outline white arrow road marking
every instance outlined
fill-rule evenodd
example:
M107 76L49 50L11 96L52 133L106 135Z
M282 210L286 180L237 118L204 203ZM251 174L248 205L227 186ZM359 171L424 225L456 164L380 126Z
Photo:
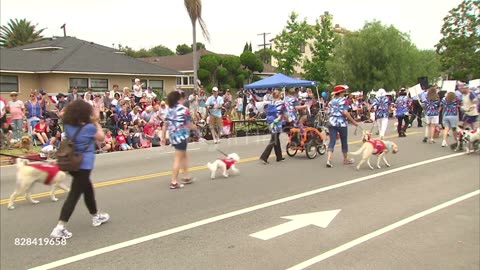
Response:
M324 211L298 215L288 216L282 218L291 220L290 222L284 223L256 233L249 235L262 240L267 240L310 225L314 225L319 227L326 228L335 217L342 209L338 209L336 210Z
M287 269L288 270L301 270L306 268L312 265L322 261L333 256L356 246L376 237L405 225L418 219L438 211L455 204L480 194L480 189L456 198L421 212L399 221L377 230L366 235L360 237L347 243L328 251L310 259Z

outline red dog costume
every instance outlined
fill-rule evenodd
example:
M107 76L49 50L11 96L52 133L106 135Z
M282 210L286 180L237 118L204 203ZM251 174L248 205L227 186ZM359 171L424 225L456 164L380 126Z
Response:
M229 168L230 170L230 168L234 163L235 165L235 160L231 158L220 158L221 161L225 163L227 171Z
M44 172L47 172L48 174L47 178L45 179L44 184L49 185L51 185L51 182L58 172L60 171L57 165L55 164L30 164L28 165Z
M386 146L384 142L380 140L374 140L372 141L366 141L370 143L371 143L373 147L375 150L374 155L378 155L385 151L387 147Z

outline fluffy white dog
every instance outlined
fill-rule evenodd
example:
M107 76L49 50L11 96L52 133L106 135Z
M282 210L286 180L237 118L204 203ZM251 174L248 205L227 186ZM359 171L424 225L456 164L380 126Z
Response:
M216 173L217 170L221 170L222 174L225 178L229 177L228 170L231 169L234 173L238 173L239 171L234 164L240 160L239 156L235 153L230 153L227 157L218 159L211 163L209 161L207 164L208 169L211 171L211 180L215 179Z
M51 185L50 197L52 201L59 201L55 196L55 191L57 187L68 192L69 188L64 183L66 177L66 173L59 170L57 164L51 163L28 163L26 159L17 158L16 163L17 168L16 179L17 177L16 188L9 198L8 209L14 209L14 200L20 195L25 193L27 200L35 205L40 202L31 198L31 190L34 183L41 182L47 185Z

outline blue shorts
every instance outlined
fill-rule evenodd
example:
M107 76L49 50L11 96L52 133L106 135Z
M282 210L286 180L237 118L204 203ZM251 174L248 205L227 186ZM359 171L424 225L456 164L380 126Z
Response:
M478 117L479 116L472 116L464 115L463 119L465 123L472 124L476 122Z
M443 124L445 127L452 128L456 128L458 125L458 116L444 116L443 119Z
M186 151L187 147L187 142L186 140L182 140L180 143L176 144L172 144L172 145L175 149L176 150L182 151Z

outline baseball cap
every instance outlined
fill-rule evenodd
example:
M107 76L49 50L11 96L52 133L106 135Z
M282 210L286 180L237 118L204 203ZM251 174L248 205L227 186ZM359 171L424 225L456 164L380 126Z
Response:
M41 89L40 91L39 89L39 93L42 95L45 95L46 94L45 90Z
M216 87L214 87L213 86L212 91L218 91L218 88Z

